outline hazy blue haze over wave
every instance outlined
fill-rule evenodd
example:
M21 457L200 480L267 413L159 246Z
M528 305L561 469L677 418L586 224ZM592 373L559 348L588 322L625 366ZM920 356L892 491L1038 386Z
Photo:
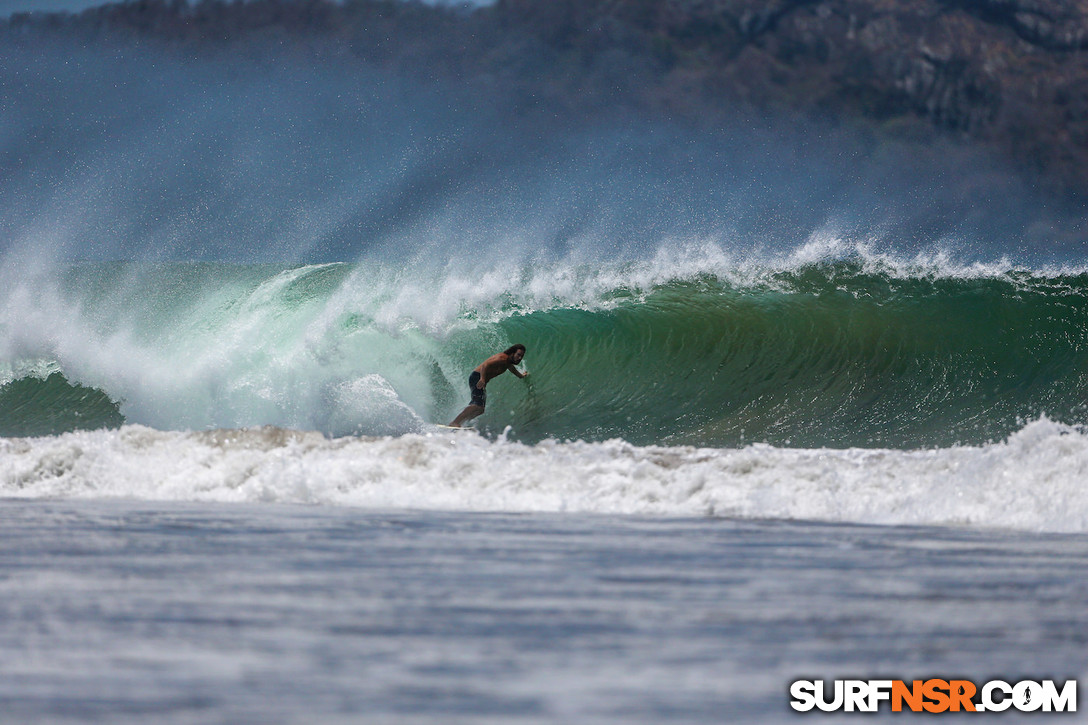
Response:
M652 258L668 240L712 240L730 253L764 256L805 246L812 235L829 233L902 253L939 249L967 261L1009 260L1030 265L1069 261L1083 251L1061 234L1044 202L993 159L950 146L920 160L911 150L844 127L784 119L740 120L719 129L699 131L661 119L615 114L589 122L514 110L511 100L470 87L440 86L333 59L315 65L277 56L185 59L149 48L96 48L64 44L11 42L0 48L6 80L0 96L8 112L0 143L9 162L0 180L9 200L0 213L6 248L72 259L221 259L251 261L352 261L364 256L417 261L424 257L482 260L501 258L603 260Z

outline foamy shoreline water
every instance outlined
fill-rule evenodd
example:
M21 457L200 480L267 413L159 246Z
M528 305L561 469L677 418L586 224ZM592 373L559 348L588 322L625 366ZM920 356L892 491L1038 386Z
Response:
M396 437L329 439L317 433L270 428L200 432L166 432L138 426L33 439L0 439L0 498L122 498L169 501L301 503L381 509L587 513L792 519L881 524L947 525L1049 532L1088 532L1088 497L1081 484L1088 476L1088 433L1044 418L1031 423L1002 442L987 445L918 450L868 449L790 449L758 444L738 449L651 446L639 447L616 439L597 443L545 441L532 446L502 439L493 442L470 432L427 432Z

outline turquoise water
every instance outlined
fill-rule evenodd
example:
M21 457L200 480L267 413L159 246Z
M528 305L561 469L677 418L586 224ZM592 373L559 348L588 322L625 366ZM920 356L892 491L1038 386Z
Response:
M496 435L509 425L518 441L623 439L632 443L731 446L760 442L797 447L925 447L998 441L1040 415L1072 424L1083 421L1088 390L1088 275L1079 272L1047 274L1011 269L974 275L935 267L905 270L858 261L838 261L779 268L756 266L731 275L720 270L648 274L624 264L607 271L576 266L525 267L480 282L447 270L392 272L361 263L294 267L192 263L148 266L125 264L75 266L52 281L33 322L9 316L0 329L18 351L0 396L0 434L25 435L135 423L166 429L283 425L335 435L412 433L428 422L447 422L467 401L467 374L482 358L517 341L528 346L526 383L505 375L492 385L491 406L478 425ZM428 288L443 292L430 302Z

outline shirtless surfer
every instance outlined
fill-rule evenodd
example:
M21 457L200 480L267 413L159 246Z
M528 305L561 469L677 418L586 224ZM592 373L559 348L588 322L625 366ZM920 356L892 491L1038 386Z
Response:
M450 423L450 427L460 427L466 422L484 413L486 402L486 394L485 387L488 381L508 370L519 378L526 378L529 374L520 372L515 366L521 362L525 354L526 348L521 344L515 344L503 352L491 356L478 366L471 374L469 378L469 384L471 392L471 403Z

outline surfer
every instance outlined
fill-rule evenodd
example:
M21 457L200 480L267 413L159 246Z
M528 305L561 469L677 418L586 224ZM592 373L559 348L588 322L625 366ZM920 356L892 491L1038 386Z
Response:
M466 422L484 413L486 402L486 392L485 387L488 381L508 370L521 379L528 377L528 373L520 372L515 366L521 362L525 354L526 348L521 344L515 344L503 352L493 355L476 367L469 377L469 385L471 393L471 403L450 423L450 427L460 427Z

